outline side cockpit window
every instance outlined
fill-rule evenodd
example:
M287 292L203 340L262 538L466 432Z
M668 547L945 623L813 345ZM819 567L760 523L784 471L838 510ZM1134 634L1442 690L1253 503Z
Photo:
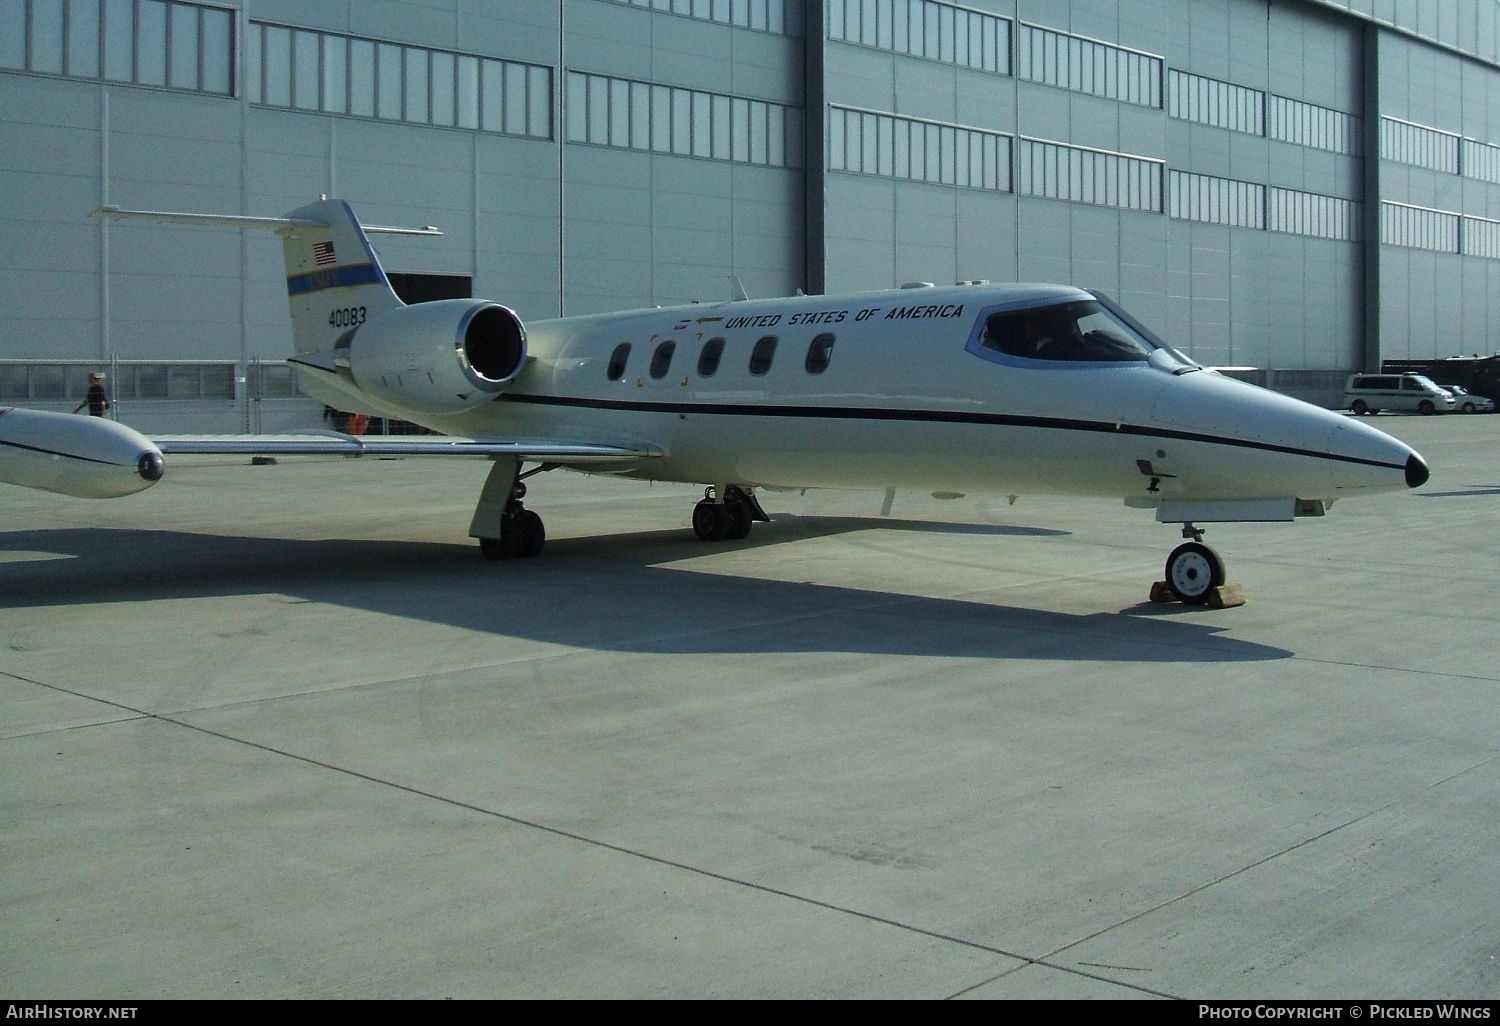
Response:
M992 313L986 318L979 337L980 346L1008 356L1034 360L1076 362L1121 362L1146 361L1153 346L1096 301L1087 300L1048 306Z

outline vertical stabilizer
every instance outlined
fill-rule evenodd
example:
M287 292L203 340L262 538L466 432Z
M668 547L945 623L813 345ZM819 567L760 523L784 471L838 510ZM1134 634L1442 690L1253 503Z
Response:
M285 257L287 286L296 354L305 356L315 354L330 358L338 341L354 329L388 310L404 305L395 294L364 231L346 201L329 199L306 205L285 215L289 225L281 229Z

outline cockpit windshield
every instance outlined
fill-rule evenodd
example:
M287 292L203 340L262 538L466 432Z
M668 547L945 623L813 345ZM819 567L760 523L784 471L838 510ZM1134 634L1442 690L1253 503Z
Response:
M992 313L986 320L979 337L981 346L1009 356L1049 361L1100 362L1147 361L1156 346L1097 300L1080 300L1061 304Z

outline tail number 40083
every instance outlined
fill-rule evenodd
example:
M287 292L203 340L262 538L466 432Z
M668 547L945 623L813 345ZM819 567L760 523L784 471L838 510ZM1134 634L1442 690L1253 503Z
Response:
M329 318L330 326L338 328L357 326L366 322L366 308L362 306L346 308L338 308L331 311Z

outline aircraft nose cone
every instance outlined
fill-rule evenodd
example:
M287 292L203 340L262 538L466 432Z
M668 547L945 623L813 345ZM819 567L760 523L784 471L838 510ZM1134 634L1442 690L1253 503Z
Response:
M163 476L164 470L164 462L160 453L153 450L142 454L138 459L137 470L140 477L149 482L155 482ZM1410 478L1410 470L1407 477Z
M1405 470L1405 477L1408 487L1413 489L1419 487L1427 482L1430 476L1429 468L1420 456L1414 453L1407 460Z

